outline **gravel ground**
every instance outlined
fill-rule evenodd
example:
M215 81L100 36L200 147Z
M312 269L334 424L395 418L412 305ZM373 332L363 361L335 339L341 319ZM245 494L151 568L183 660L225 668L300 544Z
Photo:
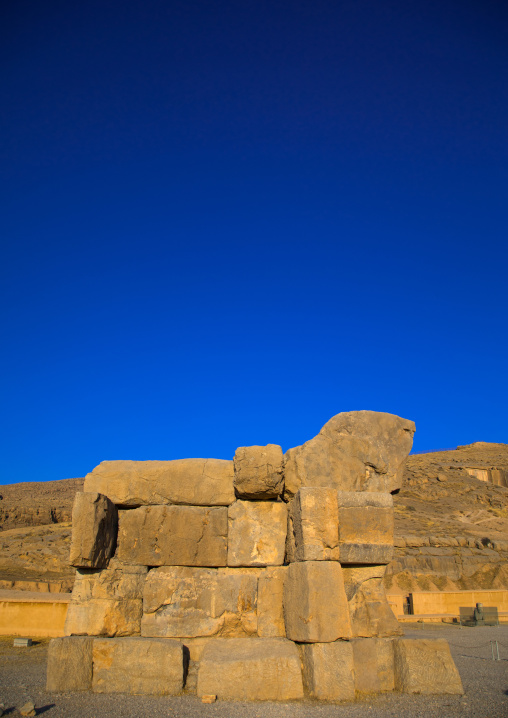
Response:
M239 703L221 701L211 705L203 705L196 696L166 697L132 696L123 694L95 695L91 693L49 694L44 690L47 648L48 642L42 641L30 648L12 648L12 638L0 638L0 703L4 703L4 715L16 717L21 706L30 699L36 706L38 715L43 715L47 718L99 718L110 715L126 718L271 718L367 718L377 717L430 718L448 718L472 716L480 718L508 718L508 626L473 628L439 626L405 630L408 637L442 637L448 640L463 682L465 696L426 696L395 694L370 696L354 703L342 704L320 703L308 700L295 703ZM492 661L490 640L498 640L500 661Z

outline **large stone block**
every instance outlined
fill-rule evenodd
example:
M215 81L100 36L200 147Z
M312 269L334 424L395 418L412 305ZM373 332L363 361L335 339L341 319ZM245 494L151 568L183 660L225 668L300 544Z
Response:
M259 500L276 499L282 492L284 487L283 468L283 455L281 446L270 444L266 446L239 447L236 451L234 458L235 479L234 484L237 497L244 499Z
M301 487L289 505L287 547L286 552L288 561L339 560L339 513L337 495L337 491L333 489L320 487L315 488Z
M229 505L235 500L234 485L234 470L233 461L213 459L184 459L171 461L104 461L85 477L84 490L88 492L97 492L107 495L117 506L134 507L143 505L180 504L208 506Z
M355 689L360 693L376 693L394 691L394 661L393 640L384 638L362 638L351 641L353 652L355 671Z
M281 502L259 502L237 501L228 509L228 566L234 567L249 566L256 567L282 565L284 561L286 536L287 532L287 505Z
M304 684L306 689L310 696L321 700L340 701L351 701L355 699L355 676L353 658L353 650L351 644L346 641L338 641L331 643L323 643L301 644L301 650Z
M343 573L345 589L349 604L349 612L353 637L384 637L402 635L403 631L388 603L383 582L383 578L386 566L343 566Z
M92 652L93 638L76 636L74 637L56 638L51 640L48 649L46 691L51 692L82 691L90 690L92 685Z
M184 656L182 643L172 640L131 637L118 639L93 639L93 691L97 693L117 693L171 695L182 693L184 676Z
M301 446L289 450L285 455L285 496L290 499L301 486L323 486L345 491L374 491L391 492L401 487L404 463L411 449L415 426L413 422L390 414L367 411L359 411L338 414L327 422L318 435Z
M395 690L409 693L434 694L464 694L460 677L450 652L449 645L445 639L396 639L394 645Z
M113 558L107 570L97 570L77 569L71 601L68 608L64 631L67 636L74 635L120 636L139 635L141 625L143 588L147 571L146 567L124 566Z
M303 689L300 660L295 644L283 638L253 638L249 639L220 639L209 643L204 650L199 667L197 691L199 696L212 694L223 700L278 700L285 701L303 698Z
M332 561L304 561L290 564L284 584L284 610L286 634L289 639L299 642L331 642L341 638L349 638L351 634L348 606L340 563Z
M228 524L227 509L223 507L175 506L146 506L135 509L120 512L117 557L124 562L149 566L175 565L192 566L227 566L227 538Z
M393 498L389 493L367 492L338 492L339 534L340 560L342 564L387 564L393 559L393 537L394 525Z
M70 552L70 564L75 567L90 568L105 568L109 560L115 551L118 521L118 513L116 507L106 496L96 493L77 492L74 500L72 516L72 536Z
M149 571L145 584L143 606L144 610L141 627L142 636L172 637L223 636L247 636L256 634L257 626L257 584L259 571L254 569L206 569L182 567L162 567Z
M279 567L269 567L265 569L260 573L258 581L257 624L257 632L260 637L286 637L285 628L283 604L284 581L288 568L286 565Z

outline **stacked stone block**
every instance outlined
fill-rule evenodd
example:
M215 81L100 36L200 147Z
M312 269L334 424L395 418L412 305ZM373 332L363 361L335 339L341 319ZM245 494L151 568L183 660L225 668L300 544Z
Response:
M400 465L409 450L414 424L398 417L370 412L354 412L333 418L316 438L283 456L280 446L239 447L233 461L199 459L135 462L131 461L103 462L88 477L74 504L71 562L78 570L65 628L67 637L51 642L48 664L48 689L173 694L185 691L227 699L292 700L308 695L321 700L353 700L357 692L416 690L419 660L429 651L435 664L454 674L451 683L457 690L460 682L446 645L400 640L401 630L386 600L381 578L393 552L393 502L389 491L397 482ZM66 661L74 666L72 679L62 667Z

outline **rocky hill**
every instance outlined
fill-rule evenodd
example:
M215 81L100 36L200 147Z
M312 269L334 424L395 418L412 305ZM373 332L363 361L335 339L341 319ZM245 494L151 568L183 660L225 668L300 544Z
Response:
M385 582L388 591L402 593L418 590L447 590L473 588L508 588L508 444L477 443L451 450L410 456L407 461L402 489L394 496L395 512L395 558L388 567ZM14 484L0 488L0 587L8 587L2 582L27 581L49 582L62 581L64 588L69 586L74 572L67 564L70 538L70 522L74 494L83 487L83 479L69 479L55 482ZM499 485L482 480L476 477L497 481Z

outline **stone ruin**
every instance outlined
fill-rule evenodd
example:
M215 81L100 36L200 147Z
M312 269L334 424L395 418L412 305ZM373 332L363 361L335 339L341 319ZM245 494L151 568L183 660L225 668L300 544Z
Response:
M83 691L173 695L187 692L208 700L292 700L307 697L335 701L354 700L356 694L395 691L422 693L463 693L461 681L445 640L406 640L386 600L382 578L393 553L393 491L400 489L404 463L412 445L415 423L389 414L364 411L339 414L331 419L316 437L283 455L280 445L254 446L238 448L233 460L191 459L168 461L104 461L85 477L84 491L75 496L70 564L78 569L65 627L66 637L51 640L48 657L47 691Z

